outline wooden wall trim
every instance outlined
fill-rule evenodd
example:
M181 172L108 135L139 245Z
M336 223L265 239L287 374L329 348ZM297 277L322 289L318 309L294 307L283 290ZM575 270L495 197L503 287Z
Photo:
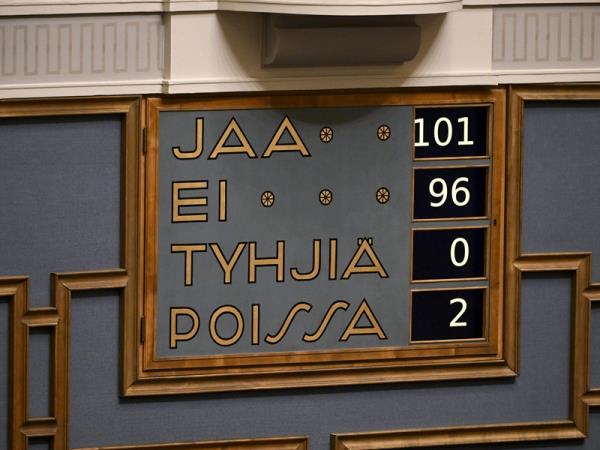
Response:
M206 441L177 443L141 445L133 445L109 447L98 447L79 449L77 450L181 450L308 450L308 437L274 437L272 438L238 439L232 440Z
M0 277L0 297L8 298L10 306L10 355L11 411L9 435L10 450L27 450L28 438L49 438L51 450L69 450L69 414L70 318L72 294L79 291L118 289L122 294L124 346L122 356L126 369L123 375L135 377L137 370L137 351L139 331L137 320L137 304L141 300L142 280L132 268L143 267L143 255L140 251L143 232L138 221L144 191L143 178L138 177L139 157L143 150L140 145L143 126L140 120L140 111L144 110L138 98L99 98L87 99L0 102L0 117L115 114L123 114L123 148L122 153L123 175L121 233L122 246L121 267L102 270L50 274L52 299L50 307L28 308L28 276ZM27 410L28 400L28 343L30 328L43 327L52 330L51 345L51 382L50 417L30 417ZM164 449L195 450L308 450L308 437L276 437L268 438L109 447L102 447L103 450L160 450ZM123 379L127 385L131 380Z
M140 146L141 124L138 113L143 107L137 99L98 99L98 109L88 106L96 101L79 99L42 102L45 106L36 108L33 103L19 102L17 106L0 101L0 116L120 113L126 115L124 153L126 184L123 195L127 212L123 220L123 242L122 267L101 271L52 274L52 307L28 308L28 280L26 276L0 277L0 297L7 297L10 305L11 416L10 433L10 449L26 450L28 437L51 437L53 450L68 450L68 384L70 307L72 293L80 290L123 289L124 335L123 359L125 366L124 387L130 386L139 373L137 308L143 280L129 269L144 261L139 240L141 225L139 221L140 201L144 196L143 173L137 173ZM511 89L509 111L515 122L509 121L507 185L506 246L505 263L507 278L503 309L510 332L504 334L503 348L509 370L518 368L518 311L521 273L526 272L571 272L573 279L573 296L571 379L571 410L568 418L562 421L463 426L459 427L418 429L332 435L332 449L354 449L415 448L425 446L584 438L587 434L589 406L600 405L600 387L590 387L588 374L591 304L600 300L600 284L591 284L590 275L591 254L587 253L522 254L520 244L521 214L520 208L521 170L520 149L523 105L526 100L581 100L600 99L600 88L560 88L541 89ZM29 417L27 410L27 372L29 328L44 327L52 330L52 353L53 357L51 417ZM181 450L214 449L307 450L307 438L274 438L97 448L104 450L160 450L170 448ZM498 372L498 367L489 364L489 377ZM145 386L141 386L139 394L144 394ZM437 369L433 367L430 375L434 376Z
M591 321L591 309L594 303L600 302L600 283L589 287L584 291L583 295L588 303L586 307L590 316L590 323ZM600 386L594 387L590 387L588 378L588 383L586 392L583 397L583 399L588 406L600 406ZM591 322L585 331L588 333L588 353L591 343Z
M530 441L539 440L539 432L549 439L582 438L586 436L574 426L573 422L568 421L515 423L487 425L436 428L422 429L411 429L383 432L338 434L331 434L331 450L376 450L427 447L431 446L481 444Z
M20 432L21 426L26 422L27 414L27 399L28 333L27 325L20 321L27 309L28 295L28 277L22 276L18 277L0 277L0 297L8 297L10 305L10 331L9 358L11 366L9 370L10 376L10 397L11 413L9 429L9 445L16 450L26 449L26 436Z
M127 343L123 392L124 396L138 396L339 385L349 385L430 380L471 379L515 376L513 351L509 346L517 340L506 335L514 330L512 318L502 318L506 308L502 303L504 285L503 276L504 203L506 88L483 89L479 88L456 91L392 91L313 94L309 96L297 93L260 95L215 95L200 97L150 97L146 101L147 150L140 162L139 179L145 179L144 212L138 223L144 223L145 258L140 268L145 276L143 299L139 297L136 311L132 305L127 306L125 324L131 328L143 318L146 324L155 324L157 252L157 183L159 116L161 111L182 111L227 109L396 105L435 105L484 104L493 107L493 133L490 137L493 143L493 192L492 201L493 225L490 224L492 264L490 268L490 324L488 341L469 345L433 344L426 346L403 346L384 348L283 352L276 354L261 354L245 355L243 365L236 358L240 355L224 355L217 358L199 357L174 358L156 357L155 326L145 326L144 341L137 346L135 358ZM138 371L132 372L136 362ZM135 311L135 317L127 317Z
M55 274L51 274L51 307L28 308L28 277L0 277L0 296L9 297L11 305L11 406L10 446L12 450L26 450L29 437L50 437L52 450L68 450L68 390L70 305L72 293L76 291L104 289L124 289L124 300L131 299L130 303L137 298L136 274L128 275L127 268L132 266L139 256L135 239L130 239L122 250L121 263L123 267L97 271ZM0 102L0 117L29 117L75 115L119 114L123 116L123 153L124 176L123 203L133 212L122 217L122 233L137 236L136 210L138 202L138 177L126 178L127 169L137 167L140 127L139 117L140 99L136 97L124 98L71 99ZM28 401L28 344L30 328L43 327L51 330L51 380L50 417L30 417L27 409ZM125 338L135 331L124 329Z

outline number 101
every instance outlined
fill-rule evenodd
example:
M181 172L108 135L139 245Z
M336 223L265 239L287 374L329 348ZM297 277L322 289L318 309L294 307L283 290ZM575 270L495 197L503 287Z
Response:
M414 140L414 155L415 159L486 157L488 152L488 138L490 109L488 105L449 107L419 107L414 109L414 128L413 132Z
M441 147L446 147L452 141L454 129L453 128L452 121L447 117L439 117L435 122L433 130L433 137L437 145ZM426 141L424 136L425 132L425 118L415 119L415 147L429 147L430 143ZM458 118L457 124L462 127L462 138L456 145L463 146L467 146L474 145L474 141L469 138L469 117L466 116Z

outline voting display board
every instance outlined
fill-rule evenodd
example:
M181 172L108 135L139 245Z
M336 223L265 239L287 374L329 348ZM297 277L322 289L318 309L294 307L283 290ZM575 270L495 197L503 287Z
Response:
M502 373L504 361L501 352L504 197L504 92L487 90L446 93L381 93L341 95L268 96L195 99L150 99L148 103L148 146L144 170L146 188L144 224L144 306L141 315L143 366L153 378L170 377L194 392L279 387L492 376Z

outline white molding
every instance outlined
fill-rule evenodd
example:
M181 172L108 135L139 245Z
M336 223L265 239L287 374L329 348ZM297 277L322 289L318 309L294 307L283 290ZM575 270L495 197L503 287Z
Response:
M282 78L256 79L194 79L171 81L165 81L165 93L170 94L257 91L321 90L369 88L382 88L432 86L462 86L475 84L482 85L497 85L495 77L488 74L436 74L431 76L409 76L405 77L375 76L346 76Z
M164 28L161 15L131 15L25 17L0 19L0 83L4 86L27 84L34 85L41 83L65 83L113 81L140 81L163 77L164 63Z
M523 70L505 71L494 71L478 73L444 73L402 77L374 76L291 77L287 78L253 79L234 78L226 79L211 78L170 81L159 79L136 82L57 83L29 85L0 86L0 98L22 98L101 95L172 94L188 94L211 93L303 90L324 90L362 88L390 88L413 87L485 85L536 83L579 83L600 82L600 68L585 70L550 70L528 71Z
M110 13L224 11L301 14L343 15L376 15L445 13L461 9L463 0L269 0L64 0L3 0L0 4L0 16L23 15L64 15Z
M246 12L281 13L290 14L309 14L345 16L358 15L412 15L442 13L460 10L462 6L462 0L429 0L423 1L413 0L292 0L219 0L219 10Z
M532 5L536 6L551 5L568 5L591 4L600 4L600 1L596 0L463 0L463 5L466 6L525 6Z
M164 0L49 0L2 0L0 3L0 16L6 16L27 15L31 16L40 15L69 15L92 14L127 13L148 12L164 12Z
M164 0L164 12L192 12L196 11L200 12L205 11L217 11L221 9L219 4L219 0Z
M0 99L29 98L58 97L75 96L106 95L128 95L159 94L164 93L164 80L159 79L153 80L129 81L86 82L58 83L50 83L11 85L0 85Z
M261 66L261 38L264 24L259 14L203 12L168 14L165 26L163 14L143 14L23 17L0 18L0 98L14 98L135 94L182 94L222 92L386 88L433 86L495 85L503 83L539 83L600 82L600 7L579 5L571 7L557 6L538 7L468 8L445 15L425 15L415 18L422 31L420 51L413 60L401 64L382 66L267 68ZM503 16L514 15L541 24L544 17L558 15L563 24L560 33L553 24L552 34L532 26L519 28L524 22L502 21ZM562 59L539 61L522 55L545 54L550 47L554 56L562 47ZM517 54L513 49L513 40L522 40L529 35L527 42L517 44Z
M445 13L458 10L464 7L490 6L559 5L600 4L600 0L391 0L221 0L0 0L0 16L68 15L122 13L220 11L336 15L376 15Z
M584 5L569 7L561 6L495 8L494 13L492 60L494 70L578 69L595 69L600 67L600 5Z

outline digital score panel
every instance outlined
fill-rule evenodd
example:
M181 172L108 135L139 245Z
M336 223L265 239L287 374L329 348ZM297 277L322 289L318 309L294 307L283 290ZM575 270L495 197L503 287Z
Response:
M190 392L243 389L249 386L277 387L364 382L428 378L434 365L447 368L459 357L460 377L481 375L467 365L498 357L500 282L502 277L503 201L502 187L504 91L492 90L474 93L452 94L391 94L229 98L208 100L152 99L149 103L150 144L146 166L146 280L144 364L153 377L172 377L180 371ZM407 379L406 360L413 366Z
M488 156L490 108L479 106L461 106L453 108L443 108L443 112L439 107L424 107L415 109L415 132L414 151L415 159L462 159Z
M487 214L487 200L488 192L487 167L471 167L432 168L421 168L415 169L414 178L413 203L413 219L418 220L464 219L475 218L485 218Z
M486 279L486 269L487 245L486 239L487 227L472 227L470 228L413 229L412 246L413 251L412 264L412 282L468 279Z
M412 320L411 337L411 342L431 342L452 339L460 340L481 338L484 332L485 310L485 302L486 294L485 289L474 288L464 289L446 289L423 291L412 291L411 316Z
M411 277L413 288L411 304L411 343L485 338L485 333L487 295L485 287L489 286L487 267L490 251L487 235L490 227L489 203L491 198L489 131L490 107L468 106L415 108L413 189L412 193L413 215ZM417 283L447 282L447 287L440 289L422 290ZM465 283L476 280L484 283L481 288L468 287ZM422 162L436 159L435 167ZM429 222L428 228L419 228L422 222ZM462 225L449 227L448 222ZM439 222L439 227L430 227Z

